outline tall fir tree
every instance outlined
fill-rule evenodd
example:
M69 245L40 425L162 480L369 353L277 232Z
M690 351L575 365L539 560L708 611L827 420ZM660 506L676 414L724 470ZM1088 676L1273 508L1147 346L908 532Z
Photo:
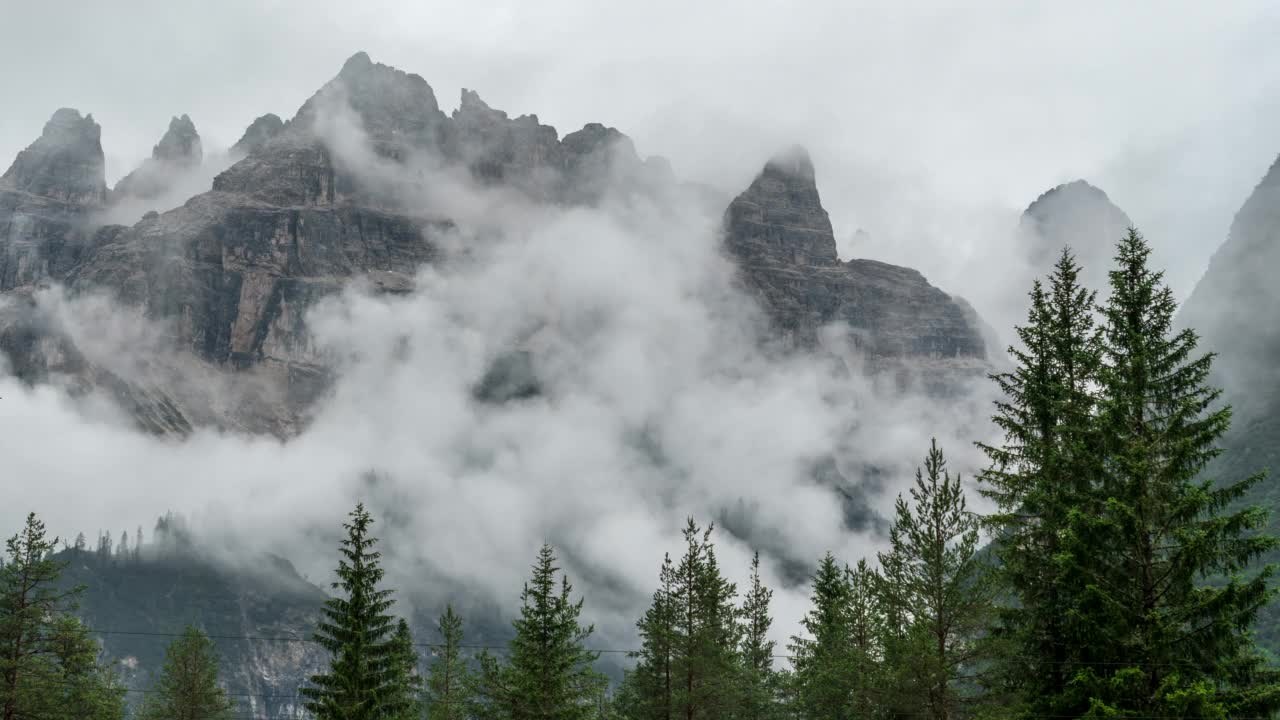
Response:
M344 526L348 536L341 543L337 577L332 587L341 594L325 602L314 639L331 654L329 672L311 676L310 685L301 690L308 710L320 720L406 720L418 714L417 696L420 679L410 671L405 649L407 630L389 612L394 603L392 590L379 587L385 574L380 564L381 553L373 548L379 541L369 533L374 519L359 503Z
M968 511L961 479L947 471L945 456L936 441L932 441L922 468L917 470L909 501L899 494L889 535L890 551L880 555L881 564L891 573L883 602L893 607L895 616L908 619L904 633L894 640L892 656L916 701L911 714L938 720L950 720L965 714L958 681L963 668L972 668L979 659L979 638L988 626L994 593L989 571L979 559L980 519ZM904 698L907 693L897 692L896 698Z
M466 659L463 654L463 620L449 604L438 620L437 625L441 638L435 657L428 669L424 704L428 720L464 720L469 717L472 707L473 678Z
M770 614L770 603L774 593L761 581L759 552L753 555L751 569L750 584L744 596L740 614L742 626L741 654L743 677L743 692L741 716L744 720L772 720L779 716L779 697L778 676L774 669L774 656L775 642L769 638L773 618Z
M1046 288L1039 280L1032 285L1027 323L1015 329L1021 345L1009 348L1015 369L992 376L1004 397L997 402L993 419L1004 435L1002 444L978 444L992 462L979 476L983 494L995 501L998 510L988 517L1001 576L1016 602L1001 605L999 619L986 641L1000 655L987 679L992 694L1011 698L1027 713L1039 715L1072 715L1083 710L1067 689L1076 663L1088 657L1087 634L1080 631L1077 613L1083 585L1080 568L1089 562L1091 535L1080 526L1096 513L1099 452L1096 428L1094 391L1101 361L1101 334L1096 322L1096 294L1079 283L1080 268L1067 247L1056 263Z
M599 655L586 648L585 642L594 629L579 622L584 600L572 601L569 579L561 574L557 584L558 567L552 546L544 544L533 567L532 577L523 589L521 615L514 623L515 635L510 644L508 662L504 665L487 653L481 655L479 688L486 716L509 720L583 720L600 714L600 706L607 684L606 678L591 667Z
M1280 679L1254 648L1248 632L1260 608L1272 598L1270 566L1247 577L1250 562L1278 545L1276 538L1263 534L1267 514L1258 507L1238 507L1242 497L1264 477L1262 473L1226 483L1199 478L1202 470L1220 451L1217 444L1230 425L1230 409L1215 406L1220 393L1206 385L1213 355L1196 353L1197 337L1193 329L1174 330L1175 299L1159 273L1149 267L1150 248L1138 232L1132 228L1118 246L1115 269L1110 273L1111 295L1105 307L1104 361L1100 375L1099 435L1105 461L1101 492L1105 500L1089 530L1100 540L1090 561L1085 603L1093 644L1102 651L1092 664L1076 672L1072 685L1091 716L1122 717L1176 716L1189 718L1262 717L1280 711Z
M137 714L138 720L171 720L175 718L186 720L231 720L235 706L218 683L218 658L212 641L199 629L188 626L182 635L168 646L159 678Z
M673 593L675 570L670 554L665 554L659 574L659 587L654 593L651 605L636 625L642 648L631 656L637 660L635 667L625 677L616 701L625 716L634 720L673 720L676 711L675 702L676 607Z
M833 555L827 553L819 564L812 580L811 608L800 623L807 635L793 637L790 646L792 657L795 708L800 715L811 720L853 720L853 689L857 683L857 664L854 660L850 629L850 603L852 592L849 575L836 561Z
M704 531L689 517L684 530L686 553L674 569L671 594L675 617L673 673L676 679L673 690L673 703L677 717L687 720L710 720L734 716L740 705L737 611L734 602L737 588L721 574L711 535L715 527L709 524Z
M5 542L5 560L0 566L0 718L10 720L120 720L125 714L124 689L112 669L98 662L99 647L73 613L83 587L66 587L60 580L65 564L51 557L58 539L48 539L44 524L33 513L28 515L22 530Z

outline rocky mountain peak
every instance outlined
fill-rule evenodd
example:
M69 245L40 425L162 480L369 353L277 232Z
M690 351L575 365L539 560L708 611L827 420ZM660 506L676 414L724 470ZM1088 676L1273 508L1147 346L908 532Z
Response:
M1037 275L1047 274L1065 246L1069 246L1083 268L1082 279L1091 288L1104 293L1115 244L1133 223L1124 211L1114 204L1104 191L1081 179L1054 187L1042 194L1022 213L1018 233L1025 257Z
M188 115L184 114L179 117L173 117L165 133L159 142L153 149L152 158L157 161L179 166L198 166L203 159L201 139L193 123Z
M20 153L13 163L0 179L0 187L24 192L78 205L102 205L106 196L104 153L101 144L101 129L91 115L81 116L80 111L70 108L61 108L47 121L39 138Z
M272 113L268 113L255 119L245 131L241 137L231 148L231 154L240 158L258 150L279 133L284 128L284 123L280 117Z
M816 183L814 168L807 151L797 145L771 158L749 187L731 203L726 215L726 224L730 229L731 250L743 258L756 258L807 265L833 265L838 263L836 244L829 216L822 206Z

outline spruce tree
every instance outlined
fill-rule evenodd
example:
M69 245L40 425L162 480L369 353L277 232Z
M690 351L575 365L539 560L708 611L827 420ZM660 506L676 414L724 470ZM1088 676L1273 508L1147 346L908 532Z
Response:
M895 616L908 619L904 634L892 642L894 662L909 674L909 687L918 704L912 714L940 720L949 720L960 715L962 696L956 684L962 668L977 662L978 638L987 626L994 593L988 572L977 556L981 520L967 510L960 476L953 477L947 469L945 456L934 440L931 444L922 469L916 472L915 484L910 490L910 503L899 494L890 533L890 551L879 556L882 564L890 573L883 602L893 607Z
M773 665L775 642L768 638L773 620L768 611L773 592L762 583L759 571L759 552L753 555L751 568L750 585L744 597L740 614L742 623L741 653L743 677L743 704L741 716L744 720L771 720L778 716L778 681Z
M82 587L67 588L60 580L65 564L51 557L58 539L48 539L44 525L32 512L21 531L6 541L5 561L0 566L0 717L4 720L117 720L125 715L124 690L111 669L98 663L99 647L73 613Z
M472 703L472 676L462 650L463 636L462 618L454 612L452 605L448 605L436 624L442 640L437 649L436 656L429 667L426 683L425 708L428 720L463 720L468 717Z
M673 720L675 711L675 694L676 612L675 598L673 594L675 569L670 556L666 553L659 574L659 587L654 593L651 606L636 624L642 648L631 656L637 660L635 667L625 676L617 702L625 715L633 720Z
M168 646L160 676L145 701L137 716L141 720L170 720L177 717L186 720L230 720L234 706L222 688L218 686L218 660L213 643L203 632L188 625L182 636Z
M1249 630L1260 608L1271 599L1271 566L1246 576L1250 562L1278 545L1276 539L1263 533L1267 514L1260 507L1238 507L1240 499L1264 477L1261 473L1243 479L1219 482L1198 477L1208 462L1220 453L1217 444L1229 426L1230 409L1216 406L1220 392L1206 385L1213 355L1196 353L1197 337L1193 330L1174 331L1175 301L1161 274L1148 267L1150 248L1138 232L1132 228L1118 246L1115 269L1110 273L1111 294L1105 308L1104 362L1100 375L1099 435L1104 459L1101 493L1105 500L1089 529L1100 540L1090 564L1084 607L1092 644L1101 650L1093 663L1076 672L1072 685L1091 715L1113 717L1264 717L1280 710L1280 681L1252 645Z
M585 642L594 629L579 622L584 601L571 599L572 586L564 575L556 582L559 571L553 549L544 544L533 567L532 577L523 589L521 615L514 623L515 635L510 644L508 662L504 665L487 653L480 655L480 687L485 714L506 720L580 720L599 714L602 695L608 681L591 667L599 655L586 649Z
M979 477L983 494L997 502L997 511L988 517L1001 576L1016 602L1004 604L987 641L1002 655L987 678L993 692L1022 698L1026 712L1041 715L1072 715L1083 710L1067 691L1074 664L1088 656L1086 634L1080 633L1075 619L1082 587L1081 566L1090 562L1092 536L1080 525L1096 513L1099 452L1096 430L1094 389L1101 361L1100 334L1096 321L1096 294L1079 284L1080 269L1069 249L1064 249L1045 287L1039 280L1032 285L1027 323L1015 329L1021 345L1009 348L1015 369L992 376L1002 393L993 419L1004 435L1002 444L979 444L992 463Z
M831 554L827 553L819 564L812 581L811 608L800 623L808 636L793 636L791 645L794 691L797 712L812 720L852 720L853 689L857 682L857 664L854 660L849 621L851 596L850 575L841 568Z
M329 672L310 677L311 685L302 689L307 709L320 720L398 720L415 716L418 678L411 673L405 650L407 627L400 625L389 612L394 603L391 590L379 587L385 573L380 564L381 553L374 549L378 540L369 533L374 520L360 503L344 525L348 535L341 543L337 577L332 587L341 594L325 602L314 639L331 654Z
M722 575L711 538L712 524L702 531L690 517L684 530L686 553L673 572L671 594L675 616L673 671L674 676L673 703L677 717L689 720L724 718L736 713L740 704L737 611L733 603L737 588Z

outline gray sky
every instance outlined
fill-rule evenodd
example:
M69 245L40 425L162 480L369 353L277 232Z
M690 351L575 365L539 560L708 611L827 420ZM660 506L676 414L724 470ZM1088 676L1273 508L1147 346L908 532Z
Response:
M476 88L490 104L516 114L532 112L564 133L593 120L616 126L633 136L642 152L668 155L681 175L738 191L773 149L796 141L814 154L822 192L845 254L915 265L946 290L971 295L982 310L981 291L965 287L983 267L988 237L1047 187L1081 176L1100 186L1148 233L1178 295L1185 296L1226 233L1231 217L1280 149L1280 56L1280 6L1265 2L789 2L544 0L540 2L232 1L213 3L136 0L109 3L0 0L4 21L0 78L0 163L31 141L54 109L65 104L94 114L101 124L111 182L146 156L173 114L190 113L209 148L228 146L254 117L270 110L287 118L357 50L427 78L447 112L456 105L460 87ZM871 232L869 244L851 247L858 226Z

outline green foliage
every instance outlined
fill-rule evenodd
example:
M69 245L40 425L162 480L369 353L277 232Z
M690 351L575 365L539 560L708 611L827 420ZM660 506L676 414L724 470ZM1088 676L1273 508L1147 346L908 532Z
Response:
M807 636L793 636L791 644L793 675L791 679L796 711L805 717L817 720L848 720L866 715L878 676L875 660L879 654L879 637L869 626L874 580L871 572L864 562L857 573L839 565L829 552L819 564L812 581L812 607L801 622Z
M955 717L961 712L964 698L957 683L963 668L972 667L980 658L979 638L989 623L994 591L989 572L978 556L980 519L968 511L959 475L953 478L947 470L943 452L933 440L910 493L911 501L898 497L888 553L879 555L885 575L880 599L890 617L899 618L900 626L886 641L885 655L895 672L887 697L897 711L940 720Z
M774 669L774 657L775 643L768 638L773 620L768 611L773 592L762 583L759 571L759 552L753 555L749 588L744 596L740 614L741 626L740 654L742 669L742 691L740 716L745 720L770 720L779 717L780 679Z
M462 653L463 633L463 621L449 604L437 623L442 642L428 670L424 704L428 720L464 720L472 712L474 678Z
M160 676L137 715L140 720L170 720L177 717L186 720L230 720L234 706L218 683L218 661L213 644L203 632L189 625L182 636L170 644Z
M58 539L47 539L44 524L30 513L22 530L6 541L6 558L0 569L0 717L9 720L117 720L125 715L124 689L111 669L98 663L98 647L80 621L71 614L82 588L63 588L59 582L64 565L51 557Z
M586 649L585 642L594 628L579 624L583 601L572 602L570 581L563 576L556 582L558 568L552 547L544 544L534 565L531 580L523 587L521 615L514 623L515 635L510 644L508 661L504 664L488 653L481 654L478 688L480 711L484 716L509 720L582 720L601 714L607 680L591 667L599 655Z
M307 709L321 720L397 720L415 718L420 714L418 699L420 679L414 672L416 660L406 624L388 613L394 603L391 590L378 587L385 576L379 561L381 553L373 549L378 540L369 534L373 519L360 503L350 515L350 521L344 524L347 534L341 545L337 571L338 579L332 586L342 594L325 602L314 639L331 654L330 672L312 676L310 686L302 689Z

